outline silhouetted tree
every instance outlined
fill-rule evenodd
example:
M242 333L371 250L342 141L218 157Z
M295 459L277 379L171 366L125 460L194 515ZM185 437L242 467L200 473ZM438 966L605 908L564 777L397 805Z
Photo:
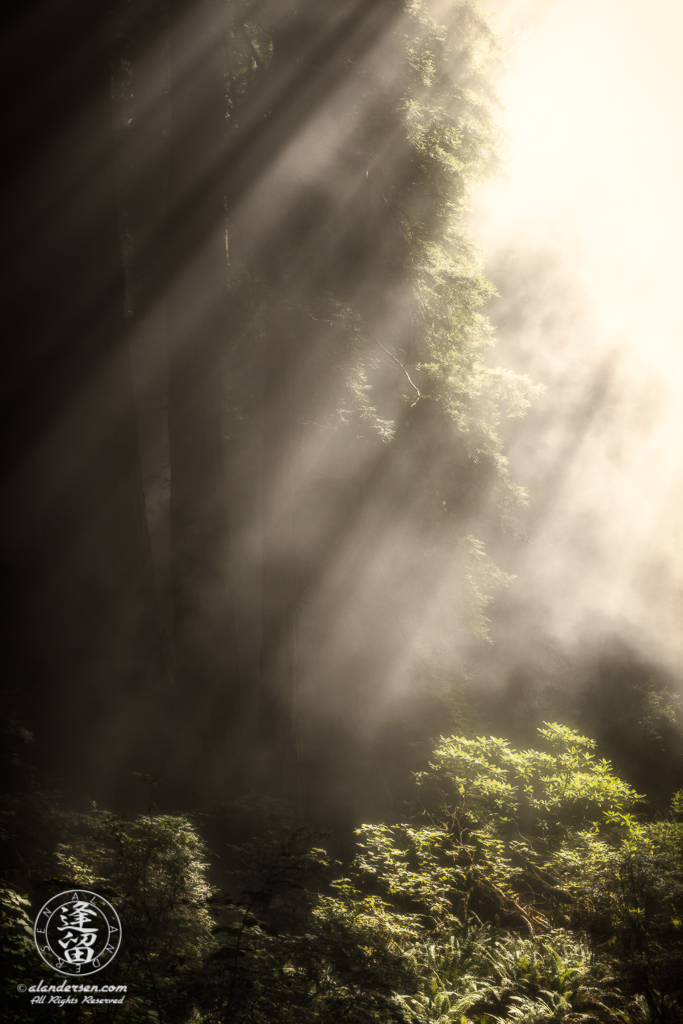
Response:
M123 280L111 132L109 17L106 7L70 0L13 6L6 33L3 66L9 160L3 219L10 258L3 279L5 358L2 391L2 520L0 534L5 581L5 672L27 687L27 699L40 709L39 733L50 731L51 743L41 749L76 786L87 762L90 780L109 770L102 756L117 729L125 728L135 746L136 721L142 720L141 704L159 683L156 628L152 611L150 562L143 507L129 355L124 337Z
M224 211L225 113L223 53L212 6L179 0L169 5L170 39L171 132L168 213L169 430L171 469L171 535L175 654L180 707L197 728L191 761L201 773L199 751L207 746L226 745L230 723L239 721L239 694L227 547L231 496L223 432L223 359L230 342L227 284L226 224Z

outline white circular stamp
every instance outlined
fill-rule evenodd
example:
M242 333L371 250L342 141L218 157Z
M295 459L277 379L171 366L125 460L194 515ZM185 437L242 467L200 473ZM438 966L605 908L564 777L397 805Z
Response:
M117 954L121 941L121 924L116 910L105 898L91 891L79 889L60 893L46 902L37 916L34 928L34 940L38 952L47 965L61 974L80 977L95 973L106 967Z

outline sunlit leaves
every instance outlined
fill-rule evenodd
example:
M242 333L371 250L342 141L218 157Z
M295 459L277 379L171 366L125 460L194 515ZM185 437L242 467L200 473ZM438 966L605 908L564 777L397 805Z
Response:
M192 822L180 815L142 815L132 818L103 811L82 817L78 831L59 848L58 857L61 873L72 882L107 894L121 918L125 941L121 951L109 970L110 980L124 979L128 985L129 1013L132 1021L149 1020L150 1002L161 1019L173 1002L177 1013L186 997L179 995L184 981L199 968L212 946L208 901L213 891L207 879L207 856L206 845Z
M370 823L359 828L355 857L341 877L328 879L333 867L316 834L305 828L275 831L226 851L234 886L230 896L207 889L203 847L193 824L178 816L141 817L132 821L112 814L100 814L99 844L81 848L82 869L105 873L134 944L145 942L147 978L154 980L159 1003L182 1021L304 1024L355 1020L356 1024L500 1024L552 1022L614 1024L642 1024L641 1005L655 1006L662 1021L678 1020L683 919L682 795L676 793L669 818L650 822L637 812L642 798L597 755L594 742L567 726L548 722L540 731L538 748L518 749L501 737L444 736L419 781L418 814L400 824ZM132 1000L132 1020L139 1019L142 1001Z

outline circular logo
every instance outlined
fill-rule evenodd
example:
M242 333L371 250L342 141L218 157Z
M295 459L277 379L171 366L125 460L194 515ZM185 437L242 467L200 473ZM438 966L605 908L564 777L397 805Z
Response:
M107 966L117 953L121 942L121 925L117 912L108 901L96 893L85 890L70 890L52 897L40 910L34 926L34 940L39 954L48 966L62 974L76 976L83 976L95 973Z

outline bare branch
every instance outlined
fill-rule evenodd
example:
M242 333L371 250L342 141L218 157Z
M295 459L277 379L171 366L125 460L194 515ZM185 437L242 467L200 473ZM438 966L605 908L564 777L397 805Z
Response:
M372 332L367 331L372 341L402 369L408 381L416 393L416 399L411 403L411 407L414 407L421 398L421 393L418 387L412 380L408 371L402 362L375 337Z

